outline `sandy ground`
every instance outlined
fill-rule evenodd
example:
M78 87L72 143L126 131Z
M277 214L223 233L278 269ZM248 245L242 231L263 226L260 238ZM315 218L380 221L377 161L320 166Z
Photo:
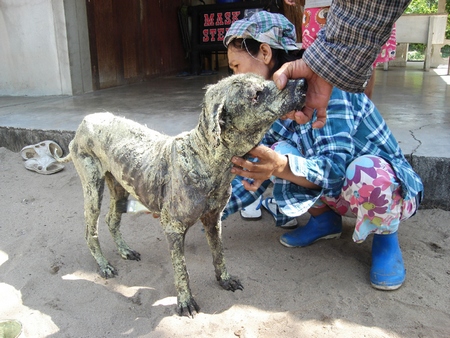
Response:
M117 278L106 280L97 275L96 266L84 240L83 205L80 181L71 163L61 173L45 176L26 170L19 154L0 147L0 319L18 319L23 325L23 337L312 337L450 337L450 212L439 210L421 210L418 215L402 224L399 234L407 271L407 281L399 291L383 292L371 288L369 280L371 238L361 245L351 241L352 219L346 219L342 237L338 240L320 241L307 248L289 249L279 245L278 238L284 231L275 227L270 215L264 212L262 221L247 222L234 215L224 222L223 235L229 272L239 277L245 289L234 293L222 290L215 280L210 252L199 223L189 230L186 240L186 257L194 296L202 311L193 319L175 315L176 298L172 269L165 238L158 220L144 214L128 214L123 217L123 233L129 244L143 256L141 261L125 261L119 257L103 220L100 225L100 237L105 255L120 273ZM300 217L299 222L305 222L308 218Z

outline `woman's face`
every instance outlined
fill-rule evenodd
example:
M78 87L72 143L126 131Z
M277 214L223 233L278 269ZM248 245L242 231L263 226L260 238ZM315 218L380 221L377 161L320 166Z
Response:
M244 49L239 49L231 45L229 45L227 53L229 66L233 73L234 74L254 73L259 75L263 77L267 80L271 79L270 70L270 60L266 60L268 56L260 50L256 56L252 56ZM271 58L271 54L269 57Z

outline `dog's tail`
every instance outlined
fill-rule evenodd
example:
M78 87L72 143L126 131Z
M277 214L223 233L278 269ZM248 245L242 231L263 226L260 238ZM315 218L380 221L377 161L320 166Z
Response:
M58 163L67 163L72 161L72 157L70 151L66 156L61 158L59 155L57 150L54 150L52 154L55 159ZM72 141L71 141L68 148L70 149L70 144L71 146Z

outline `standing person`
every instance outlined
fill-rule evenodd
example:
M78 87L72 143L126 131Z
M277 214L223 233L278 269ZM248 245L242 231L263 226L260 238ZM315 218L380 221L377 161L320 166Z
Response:
M286 117L275 122L260 144L249 153L257 162L238 157L232 157L233 167L232 172L238 175L232 182L232 195L223 215L223 219L258 200L272 182L273 184L273 197L263 201L263 205L272 213L279 227L308 211L311 216L307 224L280 236L280 243L288 247L300 247L309 245L318 240L336 238L341 235L343 215L356 217L353 240L358 243L364 241L369 234L374 234L372 250L371 284L376 288L389 290L400 288L406 276L397 234L400 222L414 215L420 203L423 188L421 180L404 157L397 142L373 103L363 94L348 93L334 87L327 109L328 120L324 128L314 128L312 122L300 124ZM252 72L273 80L273 74L286 63L302 56L295 43L295 28L283 15L264 12L258 12L249 18L237 21L232 24L224 39L230 68L235 74Z
M308 88L305 106L302 111L296 112L293 117L299 123L305 123L315 116L314 127L319 129L326 123L326 110L333 86L348 92L363 92L368 84L372 72L371 67L379 52L381 47L390 37L393 25L409 4L410 0L393 1L389 0L368 1L346 0L333 0L328 12L326 26L318 32L317 38L305 52L302 59L284 65L272 76L279 89L284 88L287 80L291 78L305 78L308 82Z
M303 13L302 28L302 48L307 49L315 40L320 29L325 26L329 9L332 2L331 0L306 0ZM395 25L394 25L390 36L388 40L381 48L381 50L373 64L373 70L378 64L388 62L391 60L395 59L396 47L396 34ZM375 71L373 71L364 91L369 98L372 99L372 95L375 82ZM284 2L288 5L295 5L294 0L285 0Z

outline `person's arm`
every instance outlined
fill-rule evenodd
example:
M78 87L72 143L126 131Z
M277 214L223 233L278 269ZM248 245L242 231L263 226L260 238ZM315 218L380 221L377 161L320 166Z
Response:
M352 0L335 0L332 4L328 13L326 27L320 30L317 38L305 52L302 59L286 63L272 76L279 89L283 89L289 79L306 78L308 86L304 108L291 116L298 124L303 124L309 121L313 116L313 109L317 110L313 128L321 128L325 125L327 116L326 110L333 86L349 92L363 92L371 74L371 67L381 47L389 37L394 23L409 4L410 0L402 0L396 1L390 0L370 1Z
M345 91L352 92L363 92L372 72L371 67L382 46L388 39L391 34L393 25L409 4L410 0L394 0L364 1L334 0L327 15L327 22L324 28L319 31L317 38L305 52L303 56L304 61L312 71L333 85Z
M253 157L258 158L258 162L252 162L236 156L232 158L232 162L235 166L232 168L231 172L238 175L253 179L253 183L243 180L242 183L245 189L251 191L256 191L262 183L273 175L279 178L284 179L300 186L311 189L319 189L321 187L309 181L303 176L297 176L293 174L289 165L287 156L276 153L274 150L263 145L260 145L250 150L249 155Z

